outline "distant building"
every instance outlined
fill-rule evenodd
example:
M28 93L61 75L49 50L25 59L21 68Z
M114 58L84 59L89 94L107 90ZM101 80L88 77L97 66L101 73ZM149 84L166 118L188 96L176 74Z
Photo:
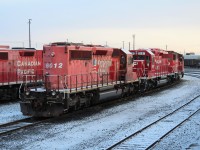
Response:
M189 67L193 67L200 68L200 55L195 55L195 53L193 53L191 54L190 52L188 56L187 52L185 56L184 54L184 65Z
M195 55L195 53L193 52L189 52L191 53L186 53L186 55Z

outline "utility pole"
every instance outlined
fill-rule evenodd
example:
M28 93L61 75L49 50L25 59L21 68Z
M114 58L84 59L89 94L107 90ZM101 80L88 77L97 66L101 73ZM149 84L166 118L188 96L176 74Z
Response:
M28 21L29 25L29 48L31 48L31 37L30 30L30 26L32 19L29 19L29 23Z
M123 50L124 48L124 41L122 41L123 43Z
M167 49L167 44L166 46L166 51Z
M133 50L135 50L135 34L132 35L133 39Z

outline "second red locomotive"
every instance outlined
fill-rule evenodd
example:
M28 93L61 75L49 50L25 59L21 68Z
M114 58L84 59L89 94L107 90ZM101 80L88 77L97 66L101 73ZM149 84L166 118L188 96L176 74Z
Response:
M78 109L85 106L86 107L104 100L132 94L139 91L144 91L156 87L158 80L167 79L170 83L184 75L183 60L183 56L173 51L166 51L158 49L143 49L128 51L122 49L99 46L100 45L84 45L76 43L65 43L59 42L57 43L53 43L49 45L45 45L43 49L43 61L44 69L43 73L45 77L44 82L44 86L32 88L25 88L26 92L21 95L22 100L20 104L22 113L26 115L41 117L47 117L58 116L72 109Z
M42 68L43 70L42 57L42 50L37 50L30 48L26 49L24 48L12 48L11 50L9 46L2 46L4 45L0 46L0 91L1 99L5 100L10 99L17 99L19 94L20 87L25 81L28 83L27 84L31 82L35 83L36 80L42 80L42 74L43 76ZM24 74L25 76L26 74L26 79L25 78Z

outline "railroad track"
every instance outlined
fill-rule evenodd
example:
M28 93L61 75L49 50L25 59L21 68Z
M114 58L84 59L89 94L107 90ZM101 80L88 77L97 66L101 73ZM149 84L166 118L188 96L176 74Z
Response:
M200 98L200 94L187 103L178 108L172 112L161 118L148 125L134 133L123 139L119 141L116 141L113 145L108 148L107 149L107 150L116 149L150 149L152 148L168 135L174 131L177 128L187 121L198 112L200 111L200 100L197 98Z
M0 127L0 136L11 133L15 131L17 131L21 129L27 128L28 127L33 126L40 123L44 122L44 120L46 121L47 119L46 118L38 119L37 119L30 117L31 118L27 118L11 122L5 124L1 124Z
M193 77L200 78L200 72L199 74L195 73L196 74L192 73L194 74L189 73L185 73L185 75Z

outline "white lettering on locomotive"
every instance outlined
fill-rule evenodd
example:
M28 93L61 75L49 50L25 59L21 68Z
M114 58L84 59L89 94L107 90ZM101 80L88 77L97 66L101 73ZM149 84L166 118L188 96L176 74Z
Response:
M138 62L133 62L133 67L139 64L138 63Z
M46 69L57 68L61 69L62 67L63 69L63 63L53 63L55 64L51 63L46 63L45 66Z
M160 60L155 60L156 64L161 64L163 62Z
M41 64L41 62L39 61L17 61L17 65L18 67L31 66L40 66Z
M99 70L97 71L104 73L108 72L109 67L113 64L112 63L110 60L98 60Z
M25 75L32 74L30 75L35 74L35 70L33 69L22 69L24 70L20 69L17 69L17 74L20 75Z

